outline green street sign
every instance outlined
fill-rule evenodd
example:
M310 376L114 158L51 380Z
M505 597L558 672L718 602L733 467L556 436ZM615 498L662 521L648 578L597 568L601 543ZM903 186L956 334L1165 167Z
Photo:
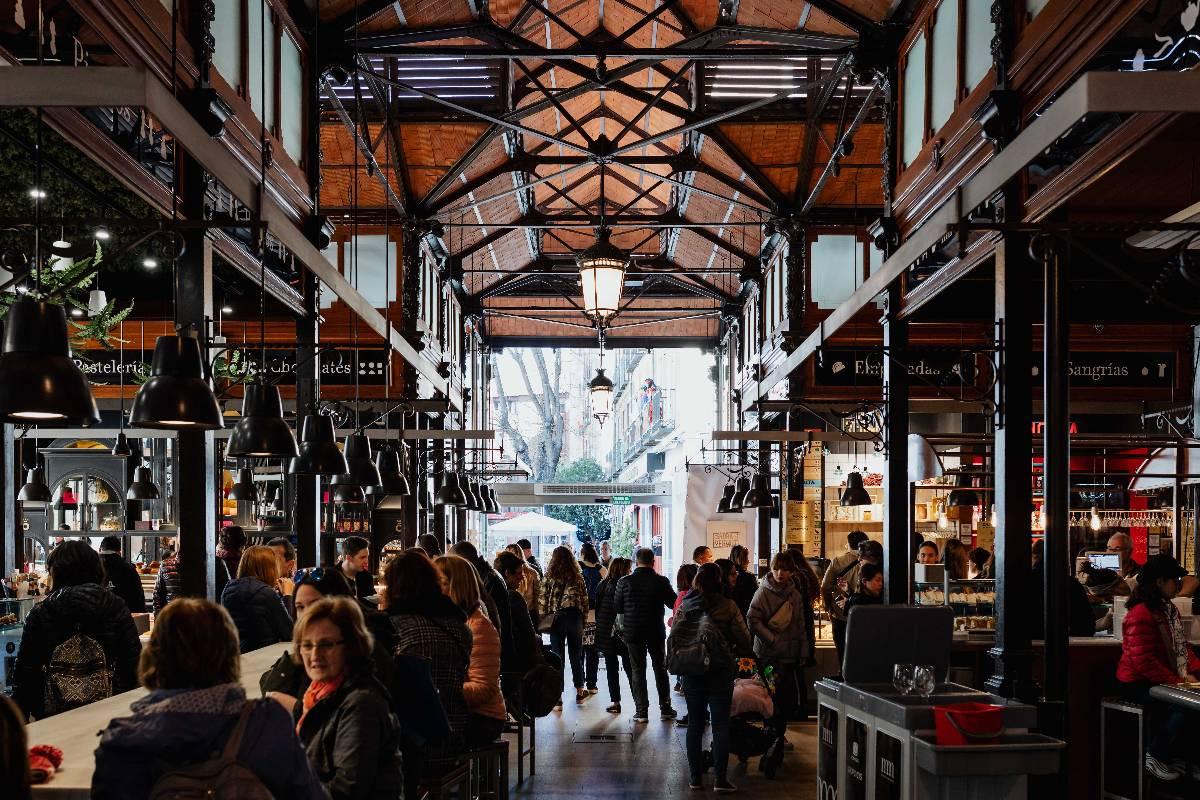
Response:
M632 505L632 496L628 495L612 495L610 501L612 505Z

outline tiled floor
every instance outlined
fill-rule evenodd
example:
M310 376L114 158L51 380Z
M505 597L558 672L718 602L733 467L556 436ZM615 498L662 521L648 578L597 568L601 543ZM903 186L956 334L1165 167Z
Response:
M687 785L688 769L684 747L685 729L676 727L674 722L652 718L649 724L635 726L631 721L632 706L625 686L625 711L620 717L604 712L609 703L606 679L601 671L599 693L590 697L581 708L569 699L562 711L538 720L536 774L514 789L514 797L542 800L640 798L651 799L713 797L711 770L706 776L706 792L690 792ZM735 757L731 762L729 777L740 789L739 795L762 800L785 797L789 800L809 800L815 797L815 723L796 723L788 734L794 745L773 781L757 772L757 759L751 759L747 767L739 766ZM590 734L625 734L612 741L594 743L585 741ZM673 695L676 708L682 715L685 706L681 695ZM511 775L515 786L515 760Z

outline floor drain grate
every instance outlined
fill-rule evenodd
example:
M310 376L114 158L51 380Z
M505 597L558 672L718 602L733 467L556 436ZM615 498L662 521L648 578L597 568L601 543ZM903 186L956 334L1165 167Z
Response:
M604 744L627 743L632 742L632 733L626 732L600 733L584 733L576 732L573 737L573 742L581 744Z

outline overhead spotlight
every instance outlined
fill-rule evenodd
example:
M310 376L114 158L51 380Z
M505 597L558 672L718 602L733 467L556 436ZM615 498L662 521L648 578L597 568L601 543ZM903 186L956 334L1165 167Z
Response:
M158 267L158 261L154 258L148 257L142 260L143 267L150 269L154 269Z
M98 228L94 233L94 238L99 241L108 241L111 237L111 235L107 229L103 228Z
M228 315L233 313L234 309L230 306L226 305L221 308L222 314Z
M29 190L29 196L33 199L44 199L47 197L47 193L42 189L35 187Z
M84 317L84 311L79 308L72 308L70 313L73 317L80 318Z

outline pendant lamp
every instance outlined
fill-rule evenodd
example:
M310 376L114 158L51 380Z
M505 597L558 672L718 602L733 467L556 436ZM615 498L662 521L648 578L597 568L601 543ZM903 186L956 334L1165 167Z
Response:
M597 232L595 242L576 257L583 298L584 314L602 323L613 317L619 310L626 268L629 261L627 254L610 242L608 228L600 228Z
M299 454L296 438L284 418L281 396L277 386L260 382L246 386L241 417L233 428L226 453L230 456L260 458L271 457L294 458Z
M466 497L461 487L459 477L456 472L449 470L444 473L442 485L438 490L434 498L434 505L457 507L466 505Z
M124 395L124 359L123 352L124 338L122 321L119 334L119 361L118 368L119 380L120 402L119 432L111 452L115 456L128 458L131 454L127 437L124 431L125 414Z
M955 483L956 488L950 492L947 501L947 507L972 507L979 504L979 494L973 490L970 473L961 470L956 474Z
M140 466L135 469L133 482L129 486L126 497L130 500L156 500L160 498L160 490L153 481L150 468L146 466Z
M382 485L380 473L372 458L372 450L369 438L364 433L356 433L347 436L345 440L344 451L348 467L348 474L352 476L357 484L368 494L374 494L376 488Z
M770 490L768 477L764 474L759 473L754 476L752 487L746 494L742 502L743 508L772 508L772 495Z
M734 484L731 482L726 484L721 498L717 506L716 513L730 513L731 509L731 504L734 493Z
M292 475L342 475L349 472L349 467L345 456L337 445L332 417L316 413L304 415L301 422L297 457L289 461L288 472Z
M151 377L138 391L131 409L131 421L135 426L156 429L179 430L208 430L224 428L224 423L220 406L207 379L199 341L195 337L179 335L158 336L153 357Z
M107 300L106 293L102 290L98 289L94 289L89 292L87 306L88 314L94 317L101 314L107 306Z
M257 490L253 478L253 468L239 468L237 471L237 479L231 488L228 497L229 499L241 502L252 502L257 500Z
M111 452L113 456L128 457L131 455L131 451L126 434L121 430L117 437Z
M366 499L362 489L353 476L347 473L333 477L330 486L330 494L333 501L339 503L361 503Z
M66 314L60 305L23 297L12 303L4 325L3 349L0 355L0 421L26 425L42 422L61 422L85 427L99 423L100 415L87 380L70 356Z
M871 498L864 486L862 474L857 471L851 471L847 477L847 484L840 497L840 506L860 506L873 504Z
M389 445L385 445L376 453L375 464L381 480L380 485L370 487L367 493L389 496L408 496L411 492L407 477L402 472L398 453Z
M28 470L26 474L26 483L19 489L18 500L26 502L51 502L51 492L45 481L43 468L39 466Z
M744 499L746 495L750 490L751 486L749 478L743 477L739 477L734 486L733 494L729 507L731 512L741 512L743 508Z
M909 434L907 439L908 453L908 480L913 483L923 480L939 477L943 475L943 466L936 452L928 440L922 434Z
M602 367L597 369L597 374L589 384L589 391L593 418L594 417L602 427L611 410L614 386L612 380L605 375L605 371Z
M487 512L493 514L500 514L500 509L497 496L493 486L486 485L483 487L486 491L487 499Z
M468 500L467 506L469 510L476 511L483 511L484 507L478 483L472 479L465 480L464 492L467 496Z

